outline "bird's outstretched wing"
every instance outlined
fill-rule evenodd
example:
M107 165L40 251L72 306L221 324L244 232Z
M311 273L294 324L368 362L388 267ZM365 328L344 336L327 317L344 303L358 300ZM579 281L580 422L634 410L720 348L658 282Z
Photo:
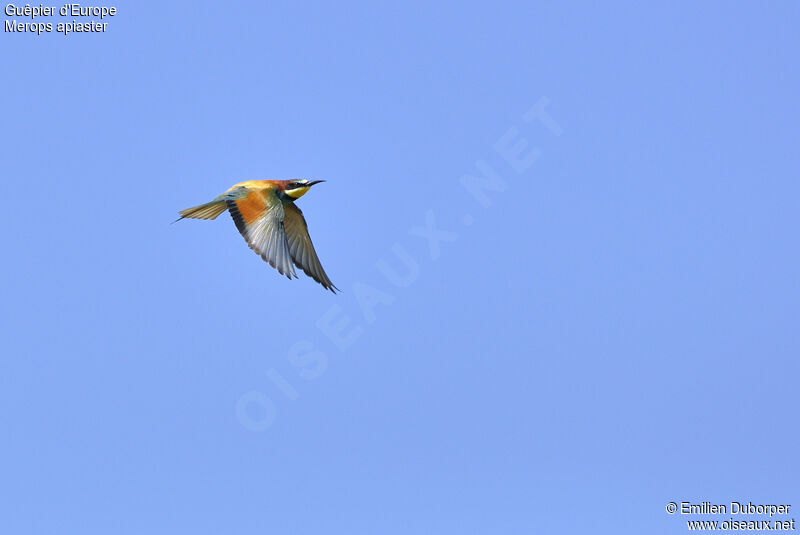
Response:
M221 196L208 203L182 210L179 213L180 217L176 222L182 219L187 218L211 220L216 219L220 214L226 210L227 206L224 198Z
M284 228L284 207L272 188L258 188L240 187L228 194L226 202L229 211L238 229L250 247L281 274L291 278L297 276L293 266L289 246Z
M335 293L339 289L330 281L319 260L308 232L307 224L301 210L293 203L289 203L284 206L285 212L284 225L291 257L294 264L319 283L325 288Z

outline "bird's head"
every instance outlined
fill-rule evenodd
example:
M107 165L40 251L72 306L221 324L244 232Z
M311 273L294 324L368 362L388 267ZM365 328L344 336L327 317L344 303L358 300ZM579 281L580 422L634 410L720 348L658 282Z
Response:
M314 184L324 182L324 180L315 180L311 181L302 179L290 180L285 183L284 190L285 194L292 199L297 199L304 195Z

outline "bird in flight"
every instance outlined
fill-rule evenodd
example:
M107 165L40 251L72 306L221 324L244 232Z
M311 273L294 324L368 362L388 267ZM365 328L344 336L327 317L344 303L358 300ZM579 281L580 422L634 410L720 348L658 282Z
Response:
M293 266L296 266L327 289L335 293L338 289L329 279L319 260L309 235L306 221L300 209L295 205L295 201L306 193L314 185L324 180L256 180L238 183L210 202L180 211L180 220L186 218L212 220L228 209L238 229L250 247L281 274L289 278L298 277Z

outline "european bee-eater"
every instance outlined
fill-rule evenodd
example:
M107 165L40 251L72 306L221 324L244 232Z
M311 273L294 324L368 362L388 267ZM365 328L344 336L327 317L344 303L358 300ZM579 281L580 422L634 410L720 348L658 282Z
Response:
M236 184L224 193L207 203L180 211L180 219L187 218L214 220L227 209L230 213L238 229L250 247L280 273L290 278L297 277L293 264L304 271L309 276L334 293L338 290L331 282L321 265L309 235L306 221L300 209L295 205L295 201L306 193L314 185L324 180L255 180Z

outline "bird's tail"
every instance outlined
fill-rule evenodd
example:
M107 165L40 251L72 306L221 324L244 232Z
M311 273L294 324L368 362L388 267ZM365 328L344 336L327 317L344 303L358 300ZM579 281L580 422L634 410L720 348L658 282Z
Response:
M176 221L187 218L210 220L216 219L220 214L226 210L227 206L225 200L215 200L214 201L182 210L179 213L181 217Z

